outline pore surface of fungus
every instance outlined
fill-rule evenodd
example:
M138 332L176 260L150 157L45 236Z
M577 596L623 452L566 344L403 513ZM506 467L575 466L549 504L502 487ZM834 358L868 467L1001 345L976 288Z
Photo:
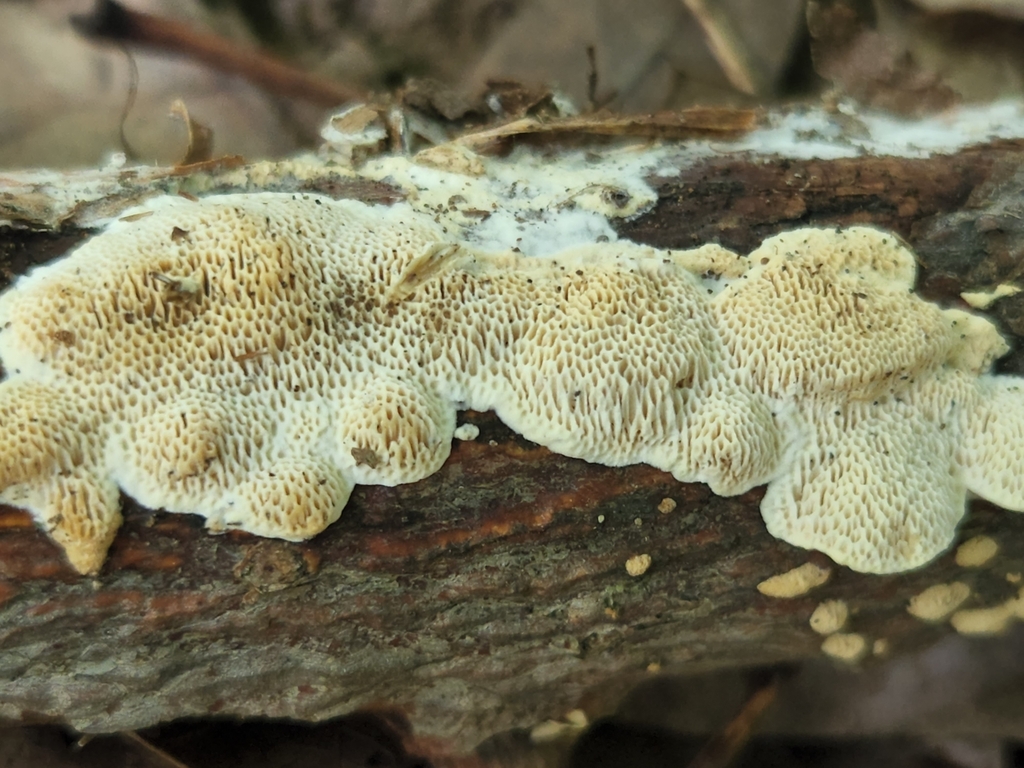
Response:
M1024 455L1001 442L1024 434L1021 381L985 373L1006 345L985 319L930 304L913 295L914 257L891 235L867 228L798 231L774 237L747 258L712 245L686 252L661 251L624 242L595 244L535 258L476 250L402 203L388 208L314 197L259 194L151 201L69 255L20 279L0 299L0 355L8 378L0 385L0 499L30 509L82 572L96 572L119 525L118 487L148 507L204 515L213 531L233 528L293 540L312 537L338 517L354 485L411 483L436 471L450 452L457 408L492 410L522 435L563 454L613 466L645 462L725 495L768 482L762 512L772 534L863 571L890 572L922 565L951 543L969 489L1013 509L1024 509Z

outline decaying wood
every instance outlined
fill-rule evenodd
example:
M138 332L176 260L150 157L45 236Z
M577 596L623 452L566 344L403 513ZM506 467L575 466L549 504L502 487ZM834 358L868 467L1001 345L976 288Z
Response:
M4 507L0 519L0 716L60 716L87 732L129 729L184 715L262 715L320 719L377 701L397 705L424 731L471 745L499 730L535 723L581 705L594 714L654 668L674 672L799 660L821 654L807 620L819 600L844 599L854 612L853 628L870 639L885 639L890 654L919 647L951 629L928 626L906 614L907 599L933 584L959 579L974 589L971 605L992 605L1016 592L1006 575L1024 573L1024 517L975 502L961 535L989 534L1000 543L1000 555L979 570L959 569L950 553L918 572L880 578L835 568L831 581L807 596L778 601L757 593L757 582L809 560L827 565L828 559L776 541L766 533L758 512L761 488L736 498L717 498L701 485L683 485L650 467L607 468L561 457L521 439L489 414L467 413L463 418L481 427L477 441L457 443L443 470L419 483L395 488L359 487L340 521L312 542L293 544L238 534L208 535L197 517L148 512L126 500L126 522L98 579L79 578L25 513ZM712 240L744 252L771 234L793 226L874 223L907 238L922 262L921 290L927 297L955 304L961 291L1019 279L1024 267L1024 144L1000 142L924 159L864 157L844 160L790 160L724 155L656 180L661 200L651 212L621 226L621 235L661 247L686 247ZM0 265L6 280L84 238L81 226L99 213L154 191L235 190L208 167L124 178L106 201L64 211L0 190L0 212L35 228L0 230ZM347 181L325 174L300 181L285 174L261 186L383 200L401 194L385 185ZM1024 336L1024 295L997 302L990 313L1009 336ZM640 577L628 576L624 563L638 553L650 555L653 565ZM999 369L1020 374L1024 366L1019 340Z

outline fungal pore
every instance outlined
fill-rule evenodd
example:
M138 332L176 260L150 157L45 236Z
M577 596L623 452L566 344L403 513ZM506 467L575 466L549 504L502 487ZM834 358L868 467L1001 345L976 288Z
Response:
M545 258L486 252L461 241L406 204L381 207L317 197L263 193L192 200L156 198L66 256L19 279L0 299L0 500L31 510L81 572L97 572L119 525L119 488L150 508L204 515L209 528L297 540L314 536L338 517L354 485L411 483L436 471L449 455L458 409L491 410L522 435L562 454L608 465L647 463L728 496L768 483L761 510L771 534L865 572L893 572L920 566L950 545L969 490L1013 510L1024 507L1024 391L1021 380L986 373L1007 346L988 320L957 310L944 310L914 295L915 258L894 236L869 228L794 231L774 237L745 258L713 245L690 251L665 251L619 242L582 245Z

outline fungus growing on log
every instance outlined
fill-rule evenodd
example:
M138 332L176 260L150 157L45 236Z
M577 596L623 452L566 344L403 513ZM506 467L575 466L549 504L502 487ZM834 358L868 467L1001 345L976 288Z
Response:
M794 231L772 238L747 258L712 245L691 251L662 251L622 242L587 244L544 258L477 250L402 203L388 208L316 197L263 193L192 200L157 198L65 257L22 278L0 298L0 355L8 378L0 386L0 500L30 509L82 573L97 572L120 523L118 487L150 508L204 515L211 530L237 529L295 541L315 536L339 516L354 485L411 483L436 471L449 454L458 409L491 410L522 435L562 454L608 465L647 463L727 496L769 483L761 509L771 534L864 572L895 572L922 565L951 544L969 490L1014 510L1024 509L1024 396L1020 380L986 373L1007 346L988 320L957 310L944 310L913 295L914 256L892 235L869 228Z

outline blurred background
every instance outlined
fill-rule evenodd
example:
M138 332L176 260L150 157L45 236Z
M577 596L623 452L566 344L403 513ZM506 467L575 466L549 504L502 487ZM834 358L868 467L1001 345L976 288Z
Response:
M984 101L1021 95L1024 84L1024 1L1012 0L631 0L126 0L120 5L92 0L0 0L0 168L94 166L127 147L140 163L169 163L180 157L186 139L183 121L168 116L172 103L180 98L194 120L213 129L215 154L238 154L251 158L278 158L314 144L321 121L341 100L394 92L412 81L436 83L448 89L445 118L471 107L490 79L509 79L558 89L583 110L601 108L624 112L646 112L697 105L760 106L842 92L868 104L909 113L943 109L958 101ZM328 87L325 94L296 97L296 87L259 85L208 47L211 37L236 54L280 59ZM97 20L115 8L148 14L196 38L168 46L165 28L118 36Z
M1024 96L1024 0L321 0L125 0L120 6L91 0L0 0L0 168L68 168L100 166L122 151L141 163L178 162L188 142L185 121L170 113L177 100L213 134L213 154L272 160L314 147L324 118L347 100L400 98L452 120L496 118L480 100L490 80L511 80L560 91L582 111L651 112L699 105L768 106L807 101L829 105L842 98L912 117L968 103ZM747 766L959 766L977 768L1024 766L1018 723L1024 723L1024 635L1018 633L981 642L937 634L934 647L857 671L820 661L785 674L765 715L763 735L734 764ZM0 768L67 766L402 766L457 765L408 756L386 718L356 739L351 722L312 729L260 730L261 738L224 724L192 723L75 746L75 736L50 726L0 729ZM599 724L570 747L579 725L568 721L544 750L527 733L502 735L480 749L490 766L725 766L729 761L698 762L709 735L753 726L739 717L756 688L747 670L682 680L655 678L625 699L616 718Z

